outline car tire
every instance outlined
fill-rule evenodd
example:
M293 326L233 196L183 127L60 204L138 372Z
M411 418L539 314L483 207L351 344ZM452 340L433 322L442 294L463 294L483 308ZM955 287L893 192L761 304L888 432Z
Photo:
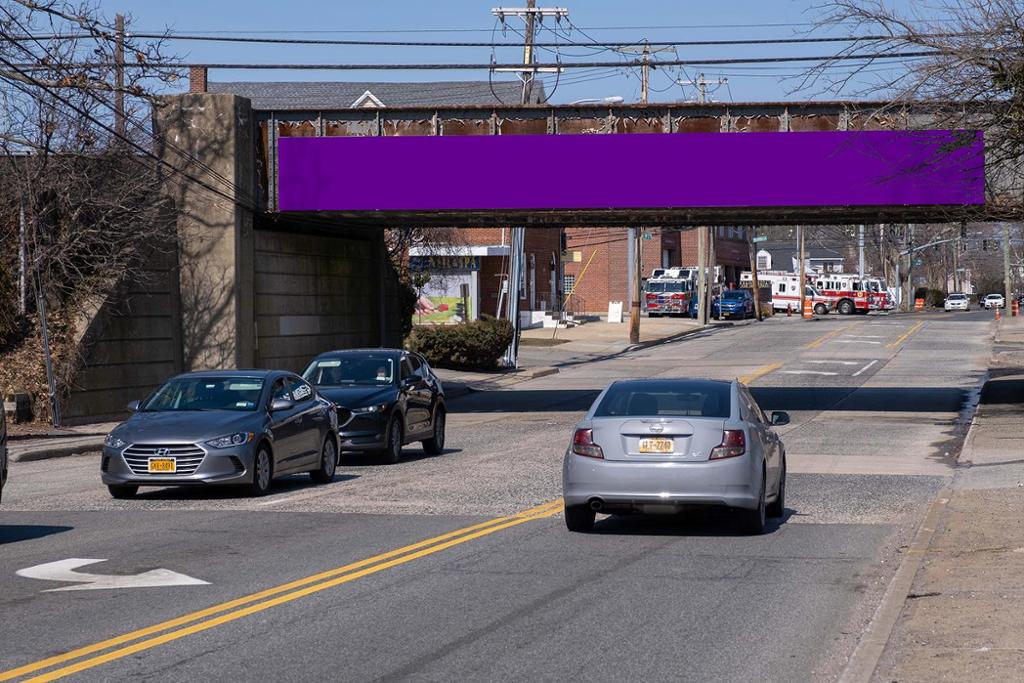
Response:
M389 424L388 429L388 433L385 448L381 451L381 455L384 462L390 464L396 464L400 462L401 458L403 431L400 414L396 413Z
M138 485L108 485L108 490L112 498L120 500L124 500L133 499L137 494L139 487Z
M439 406L435 415L433 422L433 437L422 441L421 444L425 453L430 456L435 456L443 454L445 441L446 411Z
M741 510L740 527L743 532L749 535L760 535L765 532L767 520L766 505L766 477L763 473L758 504L756 508L751 510L745 509Z
M814 310L815 314L820 315L827 315L828 309L825 304L820 303L815 305Z
M334 480L338 459L336 441L333 434L328 434L322 446L320 459L318 468L309 472L312 481L317 484L327 484Z
M564 505L564 514L566 526L569 531L577 533L589 533L593 531L595 520L595 512L586 505Z
M779 518L784 516L785 507L786 469L786 463L783 457L781 468L780 479L778 487L778 494L775 500L766 506L766 516L773 518Z
M249 494L254 497L259 497L267 494L270 490L273 479L273 465L270 451L266 445L260 445L257 450L253 460L253 479L249 486Z
M855 307L852 301L848 300L843 300L839 302L837 309L841 315L852 315L855 311Z

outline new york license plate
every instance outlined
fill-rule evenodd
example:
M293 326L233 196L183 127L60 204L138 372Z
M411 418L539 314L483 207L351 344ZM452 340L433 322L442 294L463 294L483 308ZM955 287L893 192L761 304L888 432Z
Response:
M639 440L639 453L652 453L659 454L672 452L674 444L672 439L660 438L644 438Z
M173 458L150 458L148 461L148 469L149 473L172 473L176 472L176 460Z

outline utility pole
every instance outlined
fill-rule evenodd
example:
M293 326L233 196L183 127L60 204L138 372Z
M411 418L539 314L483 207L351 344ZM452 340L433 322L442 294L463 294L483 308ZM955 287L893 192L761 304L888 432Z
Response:
M954 245L953 258L953 274L954 292L962 292L962 287L960 271L960 253L962 249L962 241L966 235L966 221L961 221L958 234Z
M697 227L698 278L697 305L698 321L701 326L706 325L708 321L706 305L708 291L707 280L707 226Z
M21 315L25 315L27 311L27 255L26 226L24 206L22 203L19 208L19 311Z
M800 304L799 315L802 316L805 309L806 287L806 261L804 229L802 225L797 227L798 233L799 271L799 281L798 283L800 295Z
M705 77L701 72L695 80L677 80L676 83L680 85L692 85L696 87L698 93L697 102L703 104L707 103L707 90L708 82ZM728 78L719 78L716 85L720 86L728 84Z
M716 282L715 272L717 267L716 254L716 248L717 226L709 226L707 229L707 248L708 254L707 258L708 270L708 295L706 303L707 319L711 319L713 311L712 301L714 296L714 286Z
M1003 221L1002 228L1002 244L1004 268L1005 305L1008 312L1011 308L1011 304L1013 297L1012 274L1010 249L1011 251L1009 223Z
M641 69L641 103L645 104L649 103L651 59L651 55L663 52L671 52L676 49L673 47L663 47L651 49L649 43L645 39L644 43L638 45L615 48L616 52L631 54L636 54L640 56L642 62Z
M865 274L865 225L860 223L859 228L858 244L859 256L859 268L858 272L859 278L863 281Z
M545 16L553 16L558 20L569 14L566 8L536 8L536 0L527 0L527 8L507 8L499 7L492 9L492 13L504 24L507 16L521 17L525 23L524 40L524 66L511 69L500 69L499 71L517 71L523 83L521 105L525 106L531 103L534 80L538 71L560 71L560 68L541 68L535 67L534 45L536 33L536 22L538 18L542 21ZM504 362L505 366L514 368L518 366L518 350L521 331L521 322L519 310L519 295L521 288L525 258L525 227L513 227L510 231L511 236L510 245L509 273L506 280L508 293L507 306L508 320L514 325L514 337L505 355Z
M640 340L641 281L642 277L642 228L636 227L631 229L633 240L633 251L632 276L630 285L631 295L631 302L629 337L630 344L638 344Z
M125 60L124 55L125 21L124 15L118 13L115 18L115 51L114 55L115 71L114 116L114 128L119 140L123 140L126 132L125 117L124 79Z
M914 255L915 229L914 224L909 224L907 228L909 232L908 266L907 275L907 290L908 294L906 298L906 311L914 311L914 294L913 277Z

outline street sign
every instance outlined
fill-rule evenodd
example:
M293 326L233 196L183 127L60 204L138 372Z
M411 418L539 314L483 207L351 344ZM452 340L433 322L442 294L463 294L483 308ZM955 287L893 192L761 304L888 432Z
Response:
M648 240L648 241L653 239L653 234L649 232L644 232L642 235L643 240Z
M923 260L918 258L913 260L913 265L915 266L919 266L923 265Z
M755 236L751 239L754 243L763 242L768 240L768 236L764 235L760 236Z

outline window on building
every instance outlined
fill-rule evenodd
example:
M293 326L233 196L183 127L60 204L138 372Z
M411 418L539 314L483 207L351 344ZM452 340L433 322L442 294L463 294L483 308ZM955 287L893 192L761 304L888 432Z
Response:
M574 288L576 280L576 276L567 274L563 276L563 291L567 294L571 293Z
M757 255L757 268L760 270L771 270L771 259L769 254L765 253L761 253Z

